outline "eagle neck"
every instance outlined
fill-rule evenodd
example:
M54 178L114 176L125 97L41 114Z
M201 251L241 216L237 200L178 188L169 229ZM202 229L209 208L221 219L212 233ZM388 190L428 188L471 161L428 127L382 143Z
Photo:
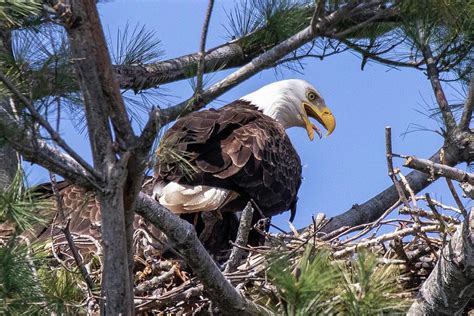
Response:
M290 98L281 95L277 97L260 98L253 100L250 98L242 98L241 100L248 102L255 107L264 114L274 119L282 125L286 129L296 126L300 125L301 116L296 107L292 105L298 102L296 102Z

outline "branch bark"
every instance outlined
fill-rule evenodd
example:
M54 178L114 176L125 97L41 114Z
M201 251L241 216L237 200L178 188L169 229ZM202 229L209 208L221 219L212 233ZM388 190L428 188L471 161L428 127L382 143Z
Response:
M440 257L435 267L428 278L423 284L417 296L417 298L408 311L408 315L456 315L461 314L464 308L474 294L474 246L473 242L474 238L474 222L473 213L471 212L468 223L464 222L460 225L450 241L442 250Z
M246 299L234 288L224 276L219 269L200 242L193 226L167 210L152 198L145 194L140 193L136 207L136 212L165 233L176 249L185 257L187 263L202 283L211 300L218 306L219 310L223 311L227 314L235 313L239 315L269 315L269 311L262 307Z
M423 172L433 177L437 177L442 176L460 182L467 182L472 185L474 185L474 174L468 173L462 170L431 161L431 160L417 158L413 156L410 156L405 159L404 166L413 169Z

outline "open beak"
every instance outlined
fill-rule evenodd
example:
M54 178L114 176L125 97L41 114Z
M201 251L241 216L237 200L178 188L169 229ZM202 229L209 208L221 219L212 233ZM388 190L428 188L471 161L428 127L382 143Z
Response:
M303 105L305 110L305 114L303 118L308 135L311 141L314 139L314 130L318 134L321 139L322 133L308 118L313 118L321 124L327 131L325 136L329 136L334 130L336 126L336 122L334 117L332 113L327 106L324 105L320 108L309 103L303 102Z

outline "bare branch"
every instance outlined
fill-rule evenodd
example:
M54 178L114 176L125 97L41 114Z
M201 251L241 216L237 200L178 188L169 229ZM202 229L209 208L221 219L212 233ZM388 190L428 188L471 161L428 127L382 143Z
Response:
M266 309L244 298L226 279L200 242L192 225L182 220L159 204L156 200L140 192L135 211L166 234L173 243L173 247L179 251L185 258L187 263L202 283L211 300L217 305L219 309L229 314L234 313L244 313L254 315L267 315L270 313Z
M195 95L199 95L202 91L203 87L204 63L206 42L208 31L211 16L214 4L214 0L209 0L206 15L201 34L200 49L198 54L199 54L197 69L196 80L196 84Z
M448 178L460 182L467 182L474 186L474 174L468 173L462 170L445 165L444 164L436 163L431 160L417 158L413 156L410 156L405 159L404 166L413 169L426 173L432 177L436 177L440 176Z
M429 232L436 232L440 230L440 225L426 225L422 227L410 227L401 229L396 231L392 233L385 234L375 238L362 241L356 243L341 250L334 252L333 255L336 259L355 252L358 250L370 247L384 242L385 241L392 240L397 237L399 238L415 234L418 232L426 233Z
M437 314L448 315L453 315L462 312L464 308L474 294L474 288L473 284L474 276L474 269L473 264L474 260L473 235L473 226L474 224L473 213L471 213L468 224L464 223L460 225L449 243L442 249L440 257L435 267L428 278L423 284L419 292L416 300L408 311L408 315L433 315Z
M460 130L468 130L469 128L470 123L472 119L472 115L474 106L474 74L472 74L469 86L467 98L466 98L462 115L459 125Z
M445 126L447 130L448 134L454 131L456 127L456 122L447 100L440 82L439 73L438 67L434 58L430 45L429 40L426 36L425 32L418 26L418 32L420 49L422 53L427 67L427 71L428 77L431 83L435 96L437 102L441 112Z

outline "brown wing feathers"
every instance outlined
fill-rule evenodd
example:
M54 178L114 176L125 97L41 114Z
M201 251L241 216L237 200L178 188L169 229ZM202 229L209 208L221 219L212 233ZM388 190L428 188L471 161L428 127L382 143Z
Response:
M180 170L176 161L160 161L162 166L158 169L157 175L160 180L177 182L195 185L199 184L220 187L233 190L241 194L242 199L253 198L268 217L287 210L294 204L297 192L301 182L301 165L300 160L282 126L274 120L264 115L251 105L242 101L237 101L220 109L196 112L180 119L163 137L163 141L171 146L187 152L191 163L196 167L191 179L185 177ZM178 142L167 141L171 136ZM242 201L243 206L248 201Z

